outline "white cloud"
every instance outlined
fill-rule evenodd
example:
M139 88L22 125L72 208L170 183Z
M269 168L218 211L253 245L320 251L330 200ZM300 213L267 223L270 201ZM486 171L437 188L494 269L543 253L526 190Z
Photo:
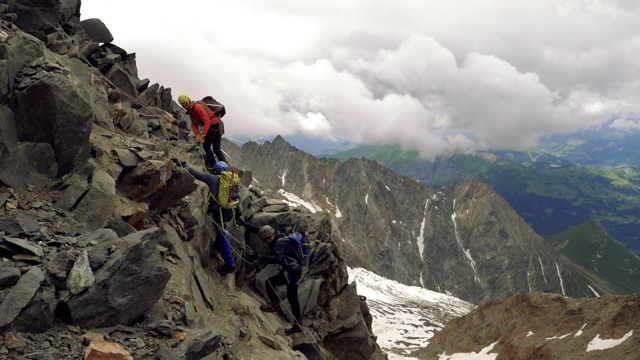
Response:
M624 118L620 118L610 123L609 127L621 130L640 130L640 120L636 119Z
M228 135L269 136L299 134L330 139L345 135L354 141L372 143L398 143L430 157L447 151L492 148L525 148L533 146L541 135L572 131L618 119L614 126L629 126L640 111L640 69L635 62L640 48L640 7L623 1L579 0L497 1L470 2L461 0L344 1L242 0L227 2L185 0L171 7L151 6L144 2L112 0L107 7L99 0L84 0L81 7L82 18L99 17L113 33L115 44L136 55L140 75L171 89L175 97L184 91L194 97L213 95L228 106L226 127Z

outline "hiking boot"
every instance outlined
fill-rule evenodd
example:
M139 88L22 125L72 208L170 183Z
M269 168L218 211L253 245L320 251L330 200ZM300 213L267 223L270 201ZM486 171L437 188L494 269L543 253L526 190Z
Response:
M220 267L219 266L217 270L220 274L224 274L222 275L235 271L235 266L224 265Z
M265 305L261 305L260 308L261 311L271 313L277 313L280 311L280 307L279 303L275 302L276 303L273 303Z
M291 334L304 332L301 326L297 323L296 323L290 328L285 330L285 334Z

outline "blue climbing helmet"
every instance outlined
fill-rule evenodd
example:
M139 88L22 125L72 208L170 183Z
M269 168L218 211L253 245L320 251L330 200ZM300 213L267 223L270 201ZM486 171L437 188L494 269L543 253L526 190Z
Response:
M229 167L227 163L223 161L219 161L215 163L214 167L213 167L216 172L220 173L224 171L228 171L229 169Z

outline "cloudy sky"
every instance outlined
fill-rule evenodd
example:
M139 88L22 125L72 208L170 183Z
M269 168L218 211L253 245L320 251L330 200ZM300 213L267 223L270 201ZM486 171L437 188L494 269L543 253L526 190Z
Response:
M175 100L180 93L188 93L193 99L211 94L227 106L227 136L268 137L297 134L326 139L344 139L367 144L401 144L428 157L447 152L495 148L527 149L542 135L570 132L592 126L612 126L640 131L640 2L622 0L392 0L237 0L229 1L181 0L168 6L147 1L117 0L82 0L81 19L100 18L112 32L115 44L136 55L140 77L171 88Z

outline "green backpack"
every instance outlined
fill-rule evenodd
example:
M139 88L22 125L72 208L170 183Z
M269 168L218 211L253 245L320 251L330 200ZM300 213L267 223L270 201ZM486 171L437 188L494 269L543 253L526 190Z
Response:
M235 167L230 171L224 171L219 174L220 181L217 201L220 207L224 209L235 209L238 205L240 197L241 181L239 175L235 173Z

